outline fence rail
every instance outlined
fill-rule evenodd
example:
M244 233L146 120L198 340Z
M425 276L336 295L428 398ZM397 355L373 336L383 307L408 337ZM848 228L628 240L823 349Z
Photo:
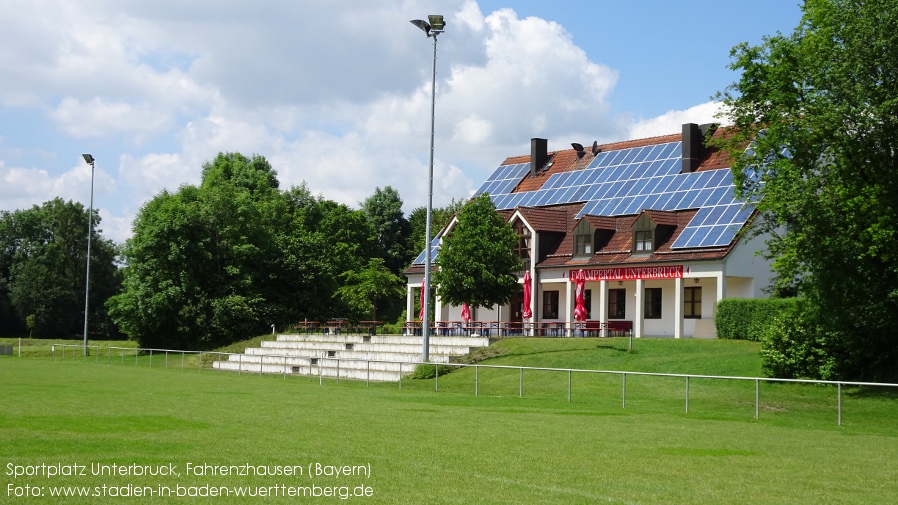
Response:
M837 424L842 426L842 387L877 387L898 388L898 384L888 383L749 377L739 376L724 376L584 369L452 363L439 363L377 360L366 360L330 357L311 357L274 354L253 354L253 358L259 358L259 375L263 375L265 365L283 367L282 377L301 375L296 373L287 373L288 368L295 367L297 361L307 361L308 372L306 376L312 381L316 374L320 385L324 382L321 363L332 362L336 365L336 375L332 378L339 384L340 362L366 363L366 387L370 382L371 364L398 364L398 388L402 390L403 372L419 365L435 366L434 391L439 392L439 367L464 368L474 368L474 395L479 396L479 377L481 369L518 370L518 396L524 398L524 371L540 371L567 374L567 401L572 402L572 383L574 374L618 375L621 380L621 407L626 409L627 393L627 378L636 376L678 378L684 380L684 403L685 413L689 414L690 379L700 379L755 382L755 420L760 418L760 382L769 382L836 386ZM107 363L112 363L113 351L117 351L120 364L124 365L127 351L129 361L133 352L134 366L138 365L140 354L147 356L151 368L154 356L164 356L164 367L169 368L169 355L180 355L180 368L185 370L185 355L197 355L197 369L202 371L205 357L211 357L218 362L227 361L227 357L238 356L238 375L243 373L243 354L209 351L193 351L109 346L107 354ZM54 344L51 348L54 360L56 348L61 348L61 357L65 360L65 349L70 347L77 350L83 350L85 346L76 344ZM270 362L265 364L265 358L282 359L282 363ZM88 346L97 350L94 361L99 362L99 346ZM313 375L312 368L317 365L318 373ZM77 358L73 350L72 359ZM219 367L218 372L225 371Z

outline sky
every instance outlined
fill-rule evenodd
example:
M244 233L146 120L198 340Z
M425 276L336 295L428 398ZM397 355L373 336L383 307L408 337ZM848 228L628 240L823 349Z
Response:
M757 46L765 36L791 32L801 21L798 0L725 0L721 2L476 0L255 0L160 0L137 2L114 0L0 0L0 210L26 209L57 197L90 205L91 168L81 157L86 152L96 158L93 197L103 236L120 244L132 235L132 222L142 205L161 192L200 182L202 166L222 151L265 156L277 172L282 190L305 183L312 192L356 208L379 187L391 186L399 192L406 212L427 204L430 139L433 41L408 21L443 14L447 25L437 44L433 206L469 197L506 157L529 154L531 137L547 138L550 150L569 149L571 143L604 143L680 132L682 122L713 122L720 106L712 98L739 78L729 67L731 47L744 41Z

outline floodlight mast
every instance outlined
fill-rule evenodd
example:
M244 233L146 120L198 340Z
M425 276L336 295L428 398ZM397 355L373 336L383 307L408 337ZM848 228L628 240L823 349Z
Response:
M423 340L422 361L429 362L430 310L430 295L432 255L431 248L432 219L433 181L434 151L435 117L436 56L437 52L437 35L445 31L445 23L442 15L428 15L428 22L421 20L412 20L411 23L420 28L428 38L433 38L432 89L431 112L431 126L429 164L428 197L426 220L425 245L425 255L424 292L422 310L424 315L422 319L422 334Z
M91 245L93 229L93 221L92 217L95 159L91 154L83 154L84 161L91 166L91 187L90 196L89 219L86 274L85 301L84 315L83 348L85 358L88 352L88 324L90 273Z

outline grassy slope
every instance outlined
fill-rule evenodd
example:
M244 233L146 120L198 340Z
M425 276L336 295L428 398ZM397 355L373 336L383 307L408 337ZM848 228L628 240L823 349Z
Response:
M575 377L573 402L566 402L566 376L560 385L549 373L527 372L524 398L518 398L518 372L480 373L481 397L471 394L472 369L440 377L440 394L432 393L433 381L370 386L346 381L319 384L303 378L225 373L87 362L1 357L0 380L5 390L0 407L0 463L3 485L13 481L4 474L8 462L30 465L55 462L143 464L206 462L220 464L371 464L373 479L345 478L340 481L266 477L98 478L17 479L14 484L138 485L258 485L363 484L373 486L376 496L362 500L373 503L891 503L898 492L895 475L898 458L898 410L894 397L855 395L845 398L846 422L842 428L835 426L831 389L764 386L763 396L779 395L785 406L775 407L768 399L760 421L753 420L753 386L744 400L742 387L693 384L694 406L688 416L682 412L682 382L628 380L628 408L621 409L619 376ZM705 374L729 367L714 363L710 356L725 354L739 376L758 364L750 351L728 342L638 341L635 354L624 353L625 340L520 340L500 342L510 353L490 361L506 364L640 370ZM0 503L121 503L122 499L10 500L1 486ZM255 498L222 503L290 503L297 501ZM137 503L162 503L168 500L133 500Z

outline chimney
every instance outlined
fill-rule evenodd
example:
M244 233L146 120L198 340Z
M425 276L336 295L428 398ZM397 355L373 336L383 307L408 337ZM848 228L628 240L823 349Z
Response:
M704 147L702 131L698 125L693 123L687 123L682 125L682 166L681 173L690 173L695 171L701 162Z
M545 164L548 160L547 143L547 139L537 138L531 138L531 167L530 171L531 175L535 175Z

